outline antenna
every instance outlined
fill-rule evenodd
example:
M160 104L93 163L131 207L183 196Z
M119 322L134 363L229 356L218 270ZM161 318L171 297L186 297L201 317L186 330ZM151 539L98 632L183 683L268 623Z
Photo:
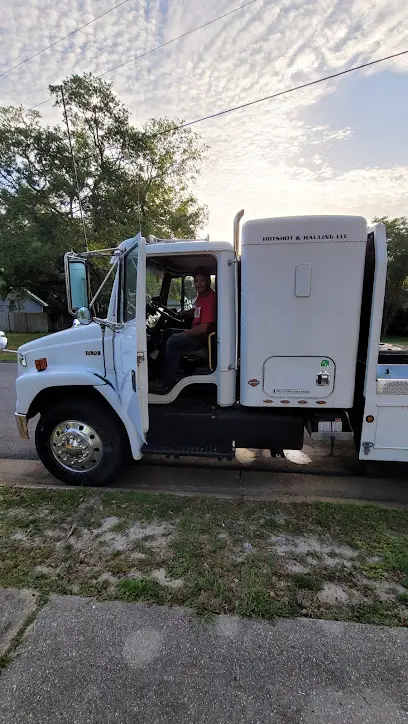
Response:
M71 136L66 106L65 97L63 87L61 84L61 93L65 119L72 162L76 184L78 197L80 214L83 230L84 239L85 245L85 250L88 251L88 245L85 222L83 212L80 191L77 169L74 152L72 144Z
M140 196L140 181L141 165L139 165L137 178L137 182L138 210L139 227L139 231L140 235L142 234L141 223L141 217Z

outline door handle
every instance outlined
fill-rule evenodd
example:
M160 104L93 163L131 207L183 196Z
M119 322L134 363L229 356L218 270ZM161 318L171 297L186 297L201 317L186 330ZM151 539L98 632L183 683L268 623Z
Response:
M325 386L329 385L330 381L330 375L327 373L319 373L316 377L316 385L319 386Z
M132 370L131 377L132 375L132 387L134 392L138 391L137 390L136 378L136 374L135 370Z

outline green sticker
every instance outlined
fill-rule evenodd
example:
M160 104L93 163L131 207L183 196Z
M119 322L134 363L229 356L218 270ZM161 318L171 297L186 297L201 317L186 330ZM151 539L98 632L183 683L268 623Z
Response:
M325 367L329 366L330 363L329 360L325 359L321 361L321 367Z

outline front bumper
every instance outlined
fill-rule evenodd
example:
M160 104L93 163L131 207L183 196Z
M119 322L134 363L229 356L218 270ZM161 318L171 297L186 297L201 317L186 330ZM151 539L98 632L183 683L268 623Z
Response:
M15 412L15 416L17 427L20 437L24 439L29 439L28 423L26 415Z

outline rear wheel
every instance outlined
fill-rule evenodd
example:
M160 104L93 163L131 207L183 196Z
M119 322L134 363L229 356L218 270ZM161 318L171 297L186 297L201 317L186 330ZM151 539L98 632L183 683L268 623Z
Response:
M66 484L88 486L97 486L107 484L120 472L126 454L125 447L118 421L110 410L93 402L74 401L61 403L42 413L35 432L35 441L38 454L41 460L50 473Z

